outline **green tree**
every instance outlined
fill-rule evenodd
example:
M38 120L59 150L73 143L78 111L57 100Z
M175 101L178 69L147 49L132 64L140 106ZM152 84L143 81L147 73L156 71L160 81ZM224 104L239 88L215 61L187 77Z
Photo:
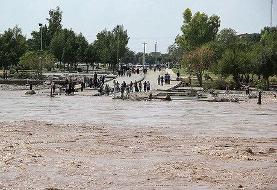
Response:
M65 68L67 63L67 66L68 70L73 68L74 64L76 66L77 61L78 63L78 56L79 44L78 44L76 35L73 30L63 29L62 30L56 33L55 34L53 38L50 46L51 48L51 52L53 53L60 63L64 63L64 68Z
M54 37L55 33L60 31L62 28L62 23L61 25L62 19L62 12L59 7L56 7L56 9L51 9L49 12L49 18L47 18L48 23L49 33L51 40Z
M213 56L213 52L210 48L206 46L202 46L184 55L184 60L183 64L188 68L190 72L192 72L196 75L200 86L202 86L203 82L202 80L203 78L204 71L208 69L212 63L214 59Z
M131 63L135 64L136 63L136 59L135 52L131 51L132 50L127 49L127 51L126 51L124 56L122 57L121 62L126 63Z
M196 12L193 16L190 9L186 9L183 15L184 22L181 28L182 34L176 38L176 42L183 52L183 64L188 70L193 72L197 76L200 86L202 86L202 80L203 72L208 69L212 63L211 63L214 59L214 53L210 47L209 48L207 44L215 40L220 26L220 18L215 15L209 16L204 13Z
M190 9L186 9L183 15L184 21L182 28L181 26L182 35L177 37L176 41L178 45L179 45L185 50L190 51L200 47L205 44L215 39L217 33L220 26L220 19L217 15L208 16L204 13L197 12L192 16L191 10Z
M32 38L31 38L27 40L28 46L28 50L32 51L36 51L41 49L41 33L39 28L39 31L33 31L31 34ZM47 25L45 25L41 27L42 33L42 49L45 50L49 50L50 42L51 44L51 37L49 33L49 29Z
M46 52L44 52L28 51L20 58L20 64L21 68L26 69L35 70L40 77L43 69L47 69L49 71L55 67L56 58L55 57L53 54Z
M94 44L97 51L97 57L99 57L99 61L102 63L107 63L108 65L110 61L112 56L112 51L111 51L113 46L112 45L113 37L111 32L106 30L104 30L97 34L97 38Z
M60 64L61 65L63 61L65 50L65 45L66 39L65 32L60 31L60 32L55 33L55 34L51 42L50 46L50 50L55 56L58 60Z
M117 64L119 60L123 58L128 49L127 50L127 46L129 39L126 29L125 31L123 26L118 25L111 31L104 30L97 34L97 38L95 42L95 45L97 50L97 54L99 58L100 62L108 64L110 68L115 69Z
M219 61L218 67L218 71L221 75L226 76L232 75L236 85L237 90L241 86L240 81L240 74L245 74L250 72L250 67L251 63L250 54L247 53L249 47L245 44L239 41L238 41L230 47L225 50L220 60Z
M262 30L261 35L261 39L260 43L257 47L256 51L258 68L258 74L261 74L266 82L268 90L270 85L269 82L269 77L277 74L277 27L273 27L271 28L267 27Z
M9 29L3 33L0 37L0 67L1 67L5 69L12 66L16 66L19 62L20 57L24 54L27 48L27 46L26 37L22 35L22 33L21 29L16 26L15 28Z
M169 61L173 63L173 65L177 66L178 65L182 62L183 53L184 51L178 44L174 43L173 45L169 46L168 51L168 53Z
M97 50L94 44L92 43L93 44L89 44L85 51L85 62L87 65L87 71L88 73L88 68L90 64L93 68L94 71L94 68L95 64L93 64L99 60L97 56Z
M86 50L88 49L88 45L89 45L85 37L81 34L80 34L76 36L76 42L78 46L77 53L77 58L78 62L83 63L85 63L87 59L86 54Z
M31 34L32 38L28 40L28 42L29 50L34 51L40 50L41 48L41 31L42 33L42 46L43 50L49 50L51 42L55 35L55 33L56 33L62 30L62 23L61 25L62 19L62 13L59 7L55 8L57 9L51 9L49 12L49 18L47 18L48 24L43 26L37 31L33 31Z

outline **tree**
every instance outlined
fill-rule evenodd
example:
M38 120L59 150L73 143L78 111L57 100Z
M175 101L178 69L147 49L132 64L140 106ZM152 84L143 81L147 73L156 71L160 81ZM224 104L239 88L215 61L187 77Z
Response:
M52 39L54 37L55 33L60 31L62 28L62 23L61 25L62 19L62 12L59 7L56 7L56 9L51 9L49 12L49 16L51 17L47 18L49 31L50 37Z
M62 12L61 12L59 7L55 8L57 9L51 9L49 12L49 18L47 18L48 24L41 27L42 33L42 46L43 50L49 50L51 42L54 37L56 33L62 30L62 23L61 25L62 17ZM32 38L28 40L28 42L29 50L34 51L40 50L41 48L41 33L40 29L37 31L33 31L31 34Z
M218 30L220 26L220 19L217 15L208 16L204 13L196 12L193 16L190 9L186 9L183 15L184 22L181 28L182 35L176 37L176 42L183 52L183 59L184 65L187 69L193 71L196 75L199 83L202 87L202 80L203 72L208 69L214 59L214 53L211 48L208 47L207 44L215 40Z
M129 49L128 48L124 56L122 57L121 62L126 63L133 63L133 64L137 63L136 59L135 52L134 52Z
M80 33L80 34L76 36L76 42L78 46L77 53L77 58L78 62L82 63L86 62L87 57L86 56L86 51L88 47L89 44L88 43L85 37Z
M100 62L109 64L110 68L115 69L117 64L121 58L123 58L128 49L127 50L127 46L129 39L126 29L125 31L123 26L118 25L111 31L104 30L97 34L97 38L95 42L95 45L97 50L97 54L99 58Z
M26 37L22 35L22 33L21 29L16 26L17 27L15 27L4 32L4 34L0 35L0 67L7 69L7 68L18 64L19 62L20 57L24 54L27 48Z
M113 50L112 63L114 67L123 56L124 56L128 49L127 47L129 40L128 34L126 29L125 31L123 25L117 25L113 30L112 32L113 36L113 42L112 44L113 48L112 48L114 51Z
M168 51L168 55L170 62L174 63L172 64L174 65L178 65L182 62L182 58L184 50L177 44L175 42L173 45L169 46Z
M202 86L202 80L204 71L209 68L213 61L213 51L209 48L206 46L202 46L192 51L187 54L185 54L184 61L185 66L191 71L195 73L196 75L200 86Z
M27 40L28 46L28 50L32 51L36 51L41 49L41 34L40 30L38 31L33 31L31 34L32 38ZM49 50L49 48L51 41L51 37L49 33L49 29L47 25L45 25L41 27L42 33L42 49L45 50Z
M200 47L205 44L215 39L217 33L220 26L220 19L217 15L208 16L204 13L197 12L193 17L190 9L186 9L183 15L184 21L182 28L181 26L182 35L177 37L176 41L178 45L182 47L185 50L190 51Z
M35 70L40 77L42 73L42 71L44 68L48 70L49 71L54 68L56 60L55 56L53 54L46 52L29 51L28 50L20 59L20 66L24 69L28 69Z
M51 42L50 47L50 51L53 53L60 63L60 65L62 64L65 51L65 45L66 39L65 32L60 31L60 32L55 33L55 34Z
M218 67L218 71L221 75L225 76L232 75L236 85L237 90L241 86L240 81L240 74L250 73L249 72L249 66L251 62L249 55L251 54L247 54L248 49L249 50L247 45L239 41L238 41L230 47L225 50L220 60L219 61Z
M277 74L277 27L267 27L262 30L261 35L261 39L260 43L257 47L256 52L258 64L258 74L261 74L266 82L267 86L267 89L269 89L269 77Z
M95 46L92 42L92 44L89 44L85 51L85 62L87 65L87 71L88 73L88 68L90 64L93 68L94 71L94 65L95 67L94 63L99 60L97 56L97 51Z
M108 65L111 59L112 53L113 50L112 49L112 39L113 41L112 33L110 31L104 30L97 34L97 38L94 44L97 51L97 57L99 57L99 61L102 63L107 63Z
M50 47L51 47L51 51L56 57L59 61L60 63L64 62L64 68L66 63L68 65L68 69L72 69L74 64L76 64L78 60L78 54L79 44L78 44L76 35L73 30L63 29L55 34L52 40Z

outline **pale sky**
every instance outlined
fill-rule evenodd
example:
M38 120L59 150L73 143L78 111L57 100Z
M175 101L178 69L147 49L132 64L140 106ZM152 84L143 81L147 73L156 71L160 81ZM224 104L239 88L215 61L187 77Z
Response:
M128 31L130 38L129 46L131 50L138 52L143 50L143 41L147 42L147 52L154 52L154 43L158 42L158 51L166 52L169 45L173 44L175 38L180 32L180 28L183 22L182 13L187 8L191 8L193 12L198 11L204 12L210 15L215 14L221 17L221 29L228 27L234 29L239 33L247 33L260 32L263 27L270 25L270 0L1 0L0 13L0 34L8 28L17 25L22 28L24 34L30 37L30 33L34 30L38 30L38 23L42 23L46 24L49 10L59 6L63 12L63 26L67 28L71 28L77 33L82 32L90 42L93 42L97 33L106 28L110 30L118 24L123 24ZM277 0L274 0L274 8L273 25L277 26Z

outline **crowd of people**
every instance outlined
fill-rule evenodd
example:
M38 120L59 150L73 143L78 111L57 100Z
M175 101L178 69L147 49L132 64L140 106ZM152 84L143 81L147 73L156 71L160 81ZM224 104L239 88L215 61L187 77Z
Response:
M134 74L140 74L140 69L138 68L133 67L131 68L126 66L122 66L118 69L117 73L118 71L118 76L126 76L131 77L133 73Z
M131 77L133 73L134 74L140 74L141 70L140 72L140 68L136 68L134 67L130 68L125 66L123 66L117 71L119 77L120 76L126 76ZM145 75L146 74L148 69L147 68L143 68L142 71Z
M164 75L160 76L159 74L158 79L158 85L164 86L162 85L166 84L170 84L171 80L171 76L167 73L163 76Z
M119 93L121 94L121 97L129 97L130 93L143 92L148 92L151 90L151 86L150 81L132 81L127 84L124 80L122 83L117 82L119 81L114 80L112 85L108 83L104 83L106 82L106 76L104 75L97 76L99 74L95 73L94 74L91 78L87 77L81 78L83 79L77 78L74 79L72 78L68 80L67 78L63 87L64 90L67 95L74 94L74 92L79 90L83 91L83 89L88 88L86 87L97 89L100 95L109 95ZM130 77L134 74L140 74L142 71L145 75L148 71L148 69L156 71L158 71L162 69L160 67L148 68L143 68L142 70L139 68L129 68L121 67L121 69L117 71L119 76L125 76ZM164 75L163 76L159 75L158 80L158 85L170 84L170 80L171 80L170 76L168 73ZM53 88L53 93L55 90L55 85Z
M120 85L119 82L114 80L113 83L113 93L115 94L119 92L121 93L121 97L123 98L125 94L127 98L129 97L130 93L137 92L149 92L151 89L151 85L149 81L147 81L141 82L143 81L136 82L138 81L133 82L131 81L128 85L124 80Z

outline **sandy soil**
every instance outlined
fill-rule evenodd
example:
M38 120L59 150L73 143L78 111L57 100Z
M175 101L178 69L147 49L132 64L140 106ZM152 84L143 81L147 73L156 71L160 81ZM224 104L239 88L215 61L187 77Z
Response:
M135 189L252 189L277 189L277 138L248 138L197 136L191 136L182 131L169 128L117 128L110 126L94 126L90 124L76 125L61 125L32 121L24 122L0 123L0 189Z

